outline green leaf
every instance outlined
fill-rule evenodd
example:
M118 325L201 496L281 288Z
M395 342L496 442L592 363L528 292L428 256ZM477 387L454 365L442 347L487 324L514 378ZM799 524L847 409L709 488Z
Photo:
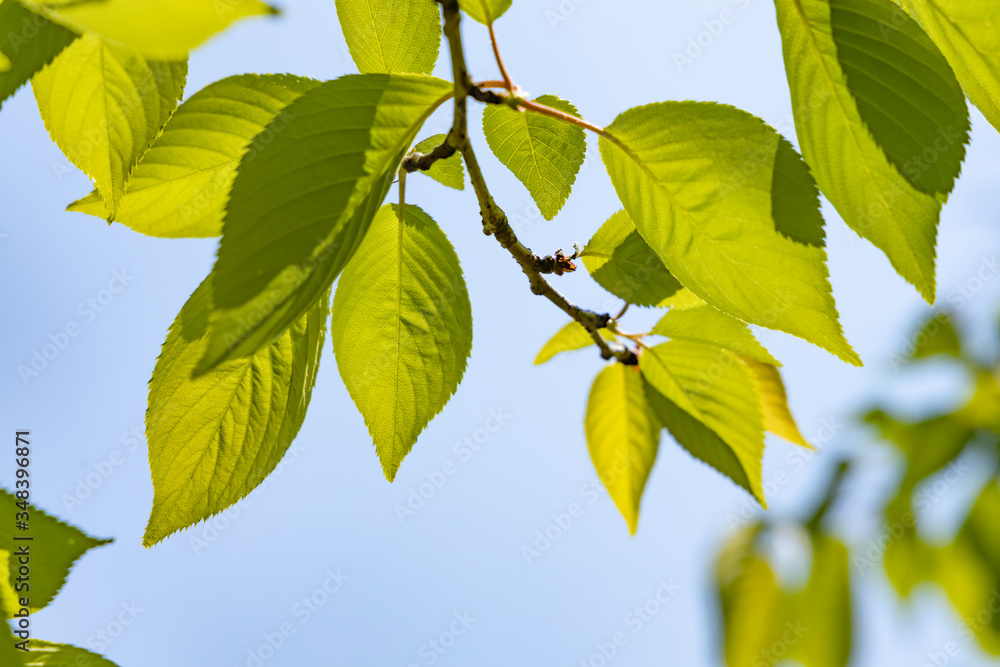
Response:
M765 430L781 437L793 443L812 449L812 447L802 435L798 428L787 402L787 396L782 378L777 368L773 365L741 355L741 360L754 376L762 404Z
M505 13L511 6L513 0L459 0L459 4L462 10L477 22L487 25L489 25Z
M255 156L266 149L274 134L294 119L282 111L303 93L319 85L318 81L287 75L238 75L218 81L197 92L182 104L165 125L163 131L133 170L115 220L140 233L161 237L214 237L222 233L224 211L240 160L246 155ZM68 210L86 213L107 219L110 215L99 196L94 193L68 206ZM271 124L271 133L261 134Z
M641 499L648 478L656 458L661 426L646 399L643 381L637 368L615 363L604 368L595 378L588 401L585 424L588 448L599 477L628 524L631 535L636 533Z
M783 618L785 601L774 572L768 562L758 554L754 544L761 529L757 526L751 526L739 532L721 551L716 565L715 572L724 632L723 651L726 665L733 667L754 667L773 664L763 652L775 645L784 629L777 620Z
M112 541L94 538L31 505L25 510L18 506L15 495L0 488L0 515L7 520L0 522L0 555L6 559L8 576L0 579L0 610L5 611L5 618L10 618L21 608L20 598L27 598L29 612L34 613L51 603L63 586L70 571L76 561L90 549L108 544ZM19 565L16 554L23 546L29 549L31 570L30 591L16 591ZM25 511L30 515L25 520L29 528L25 531L16 530L15 523L16 513ZM27 535L31 535L32 541L16 539Z
M344 270L334 298L331 334L340 373L370 432L387 479L393 481L400 465L427 424L443 409L461 381L472 346L472 322L471 307L457 255L443 232L427 214L413 204L404 206L405 220L400 220L398 205L387 205L379 211L357 253Z
M819 534L812 534L813 555L812 571L806 588L788 599L784 625L787 634L781 634L788 658L808 667L846 667L850 661L852 638L852 621L849 554L845 545L829 537Z
M953 415L945 415L915 422L899 420L880 410L874 410L865 415L865 421L879 429L881 437L892 442L906 458L907 465L905 474L901 482L900 494L908 499L917 484L939 471L960 455L975 434L975 429Z
M361 73L431 73L437 61L441 38L441 21L437 3L429 0L336 0L337 14L352 57Z
M916 337L912 357L918 359L939 355L946 355L961 359L962 355L961 341L952 320L952 316L948 313L939 313L929 319L924 323Z
M586 245L581 255L583 262L591 276L605 289L629 303L642 306L658 306L666 299L678 293L683 287L669 272L656 254L641 237L625 211L619 211L606 221Z
M77 38L76 34L30 11L16 0L0 0L0 75L0 105L54 58Z
M150 547L169 535L226 509L251 493L278 464L301 426L309 403L323 347L329 307L329 294L324 295L286 332L266 348L251 356L225 362L209 373L192 380L191 374L208 344L211 297L210 279L205 279L188 300L171 326L150 382L146 429L154 491L153 508L142 543Z
M1000 519L1000 488L994 478L985 488L975 503L965 524L959 532L954 543L943 549L939 559L938 580L947 593L960 617L968 620L964 627L971 631L985 651L994 656L1000 656L1000 614L992 612L997 603L997 593L1000 589L1000 537L996 529Z
M586 151L585 131L581 128L532 111L516 111L504 105L490 105L483 112L483 128L488 145L500 161L526 186L546 221L553 219L562 207L570 193L577 174L585 159ZM548 94L533 101L579 117L577 109L570 103Z
M178 60L186 58L189 52L239 19L253 16L278 14L277 10L258 0L222 0L210 2L203 0L103 0L99 1L51 0L25 0L28 6L78 33L87 32L116 43L148 58L164 60Z
M640 356L639 365L643 376L653 391L647 391L650 403L658 417L678 443L696 457L730 478L766 507L762 484L762 460L764 448L764 427L763 410L754 377L737 356L724 349L680 341L671 341L648 349Z
M583 325L576 321L572 321L559 330L540 350L534 361L534 365L542 365L557 355L564 352L579 350L595 344L594 340ZM604 339L613 342L617 340L613 333L606 328L600 328L597 333Z
M187 73L187 62L163 62L148 60L128 50L88 35L73 42L50 64L32 78L32 86L41 116L51 137L69 159L94 181L111 218L115 216L132 168L153 142L175 109L182 95Z
M667 269L686 287L713 306L746 322L784 331L814 343L855 365L861 362L843 336L827 276L823 223L813 177L789 143L756 117L728 106L688 102L668 102L635 108L620 114L600 140L600 150L616 190L639 233L660 257Z
M25 659L29 655L15 647L15 643L23 640L14 636L8 623L5 622L0 625L0 664L10 667L24 667ZM0 567L6 568L6 562L7 554L0 551Z
M318 85L293 102L263 131L273 136L266 149L244 157L234 180L213 275L212 336L197 373L203 373L224 360L245 356L269 344L328 290L357 247L386 196L401 161L427 117L453 94L451 83L422 75L351 75Z
M940 210L959 173L969 135L970 124L962 90L944 57L919 26L888 0L776 0L797 132L803 153L822 190L851 228L882 250L900 275L913 284L930 304L935 300L935 247Z
M460 153L457 152L450 157L435 161L428 170L421 170L417 172L427 175L445 186L460 190L464 189L464 167ZM446 137L442 133L430 137L417 144L411 152L428 153L445 141Z
M743 356L753 358L770 365L780 365L756 339L746 324L707 305L703 307L684 310L669 310L652 329L652 333L668 337L672 339L717 346Z
M918 18L926 31L947 58L958 80L962 85L970 100L979 108L993 126L1000 131L1000 32L996 29L1000 22L1000 5L990 0L896 0Z
M24 655L24 667L118 667L115 663L95 653L70 645L58 644L36 639L32 639L30 643L30 652Z

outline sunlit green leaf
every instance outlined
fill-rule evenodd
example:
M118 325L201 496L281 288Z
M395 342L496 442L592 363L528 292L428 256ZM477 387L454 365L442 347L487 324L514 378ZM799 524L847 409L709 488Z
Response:
M573 321L564 326L542 347L534 361L535 366L544 364L558 354L565 352L579 350L595 344L593 338L580 323ZM616 341L614 334L606 328L598 329L598 334L607 341Z
M1000 29L1000 5L992 0L896 0L914 14L944 54L970 99L996 128L1000 131Z
M935 249L940 207L951 191L965 153L970 124L962 90L943 55L917 23L887 0L776 0L797 131L803 154L823 191L851 227L886 253L895 269L932 304L935 298Z
M779 646L788 657L807 667L846 667L850 661L852 642L852 618L849 553L845 545L825 535L812 534L813 555L811 575L805 588L788 599L786 612ZM772 645L772 653L778 653Z
M705 307L686 309L672 309L661 318L653 328L652 333L665 336L677 340L715 345L740 355L761 361L766 364L780 365L756 339L746 324L707 305Z
M386 478L392 482L402 461L430 420L444 408L463 376L472 345L472 313L464 280L454 248L434 221L416 206L406 205L402 222L396 204L380 209L360 247L341 275L334 300L331 333L340 373L373 438Z
M308 406L324 342L330 295L325 295L286 332L266 348L249 357L228 361L202 376L191 379L192 371L207 347L211 292L210 278L205 280L194 292L171 327L150 381L146 429L154 494L153 507L143 541L146 547L225 509L244 498L277 466L301 426Z
M429 0L336 0L337 14L351 54L361 73L431 73L437 60L441 37L440 12L437 3Z
M649 400L660 421L667 427L674 439L693 455L725 475L754 496L762 505L766 506L762 485L762 460L764 448L764 425L763 410L754 377L738 357L727 350L681 341L670 341L646 350L640 357L639 366L651 389Z
M459 190L464 190L464 168L461 155L457 152L450 157L435 161L429 169L417 172L429 176L443 185ZM428 153L443 143L446 137L442 133L430 137L418 143L413 150L420 153Z
M462 10L475 20L484 24L490 24L504 14L511 6L513 0L459 0L459 4Z
M0 0L0 106L35 74L53 59L77 38L76 34L28 10L17 0Z
M258 0L106 0L96 1L54 0L24 0L29 7L44 13L53 20L78 32L89 32L116 43L148 58L167 60L179 60L187 57L188 52L238 20L246 17L274 14L278 11Z
M6 519L0 523L0 555L6 558L8 576L0 579L0 606L6 613L6 617L11 617L21 608L20 598L28 598L27 608L33 613L49 605L61 589L74 563L90 549L108 544L112 541L94 538L31 505L26 510L18 505L18 499L10 492L0 488L0 515ZM28 549L30 556L30 590L17 591L20 562L18 552L22 549ZM17 529L16 520L23 520L28 530ZM17 515L25 510L28 514L27 518ZM18 539L30 536L31 540Z
M62 644L57 644L32 638L30 645L30 651L25 657L24 667L118 667L115 663L97 654L78 647Z
M202 373L224 360L246 356L267 345L304 314L320 296L328 290L361 241L395 177L398 166L426 118L453 94L451 83L423 75L351 75L321 84L295 100L263 131L274 135L266 149L243 157L231 190L213 277L212 336L197 372Z
M625 211L620 211L607 220L588 242L581 255L584 264L594 279L608 291L629 303L642 306L656 306L682 289L681 285L669 272L656 254L641 237Z
M809 172L790 144L757 118L728 106L688 102L671 102L638 107L622 113L607 129L612 138L601 137L600 150L616 190L639 233L660 257L667 269L686 287L713 306L743 321L792 333L818 345L855 365L861 362L843 336L827 276L823 223L815 185Z
M808 448L812 448L799 430L787 402L787 396L781 375L777 368L770 364L761 362L755 359L741 356L741 360L754 375L762 404L764 419L765 430L775 434L791 442Z
M634 535L637 527L641 498L649 475L656 458L661 426L648 403L642 378L637 367L615 363L604 368L597 376L592 387L587 406L585 425L588 448L599 477L628 524L630 532Z
M132 172L115 220L141 233L161 237L211 237L221 235L224 210L240 159L246 154L255 156L266 149L276 134L295 118L282 113L285 107L305 92L319 85L318 81L287 75L239 75L218 81L197 92L182 104L168 121L163 131ZM100 197L94 193L68 206L68 210L86 213L107 219L109 214ZM270 125L270 133L261 133Z
M92 36L84 36L68 46L55 60L32 78L32 86L41 116L52 138L68 158L94 181L111 218L115 216L132 168L154 140L175 109L182 95L187 73L187 61L167 62L153 61Z
M553 219L562 207L569 195L586 154L586 136L582 128L533 112L516 111L504 105L489 105L483 113L483 130L489 146L498 159L526 186L546 221ZM533 101L574 116L579 116L578 110L570 103L549 94Z

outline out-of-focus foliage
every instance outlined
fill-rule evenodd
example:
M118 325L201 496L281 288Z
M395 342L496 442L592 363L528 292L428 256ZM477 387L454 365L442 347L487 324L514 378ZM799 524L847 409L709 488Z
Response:
M862 417L884 445L896 453L895 482L885 498L876 521L880 534L851 551L835 538L824 517L827 508L841 500L845 469L852 475L871 472L869 458L843 467L821 499L820 507L810 518L786 521L770 518L746 527L723 548L717 560L716 577L725 635L724 650L727 665L773 666L788 657L810 667L847 666L850 661L851 629L851 575L859 579L883 568L895 592L905 600L920 585L942 589L960 620L956 627L956 641L975 642L988 654L1000 656L1000 423L1000 366L977 359L948 312L933 316L914 332L910 349L893 358L893 365L905 373L929 360L962 366L969 377L968 399L956 409L914 420L885 408L873 408ZM973 503L961 514L952 543L942 544L925 536L928 512L949 493L959 488L972 492ZM812 571L807 583L798 590L784 584L774 562L775 543L791 534L800 536L802 553L811 550Z

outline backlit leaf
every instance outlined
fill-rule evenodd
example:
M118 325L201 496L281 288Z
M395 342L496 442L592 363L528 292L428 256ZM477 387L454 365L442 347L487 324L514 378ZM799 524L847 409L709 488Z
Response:
M32 86L41 116L52 138L68 158L94 181L111 218L115 216L132 168L154 140L175 109L182 95L187 73L187 61L165 62L148 60L128 50L88 35L73 42L50 64L32 78Z
M534 361L534 365L542 365L560 353L583 349L595 344L594 340L585 328L578 322L572 321L559 330L540 350ZM614 334L606 328L600 328L597 333L604 339L610 341L616 341Z
M429 0L336 0L337 14L352 57L361 73L431 73L437 60L441 37L440 12L437 3Z
M78 37L75 33L27 9L17 0L0 0L0 106L35 74L51 61Z
M224 360L246 356L269 344L304 313L328 290L361 241L386 196L401 161L427 117L453 94L451 83L423 75L369 74L348 76L318 85L294 101L263 133L273 132L273 138L264 150L244 156L231 190L213 277L212 337L197 372L203 373Z
M603 224L586 245L581 255L584 264L594 279L608 291L629 303L642 306L656 306L683 289L679 282L671 275L657 255L641 237L625 211L619 211Z
M789 143L756 117L728 106L688 102L669 102L638 107L622 113L607 129L612 138L601 136L600 149L615 189L641 236L660 257L667 269L685 286L714 307L741 320L791 333L830 351L854 365L861 362L843 336L827 276L823 223L815 185L806 167Z
M461 381L472 346L472 312L458 258L448 239L433 220L418 207L406 204L401 222L397 205L385 206L376 215L371 227L340 279L334 301L331 334L340 373L373 438L386 478L392 482L402 461L430 420L443 409Z
M667 312L653 328L652 333L665 336L677 340L715 345L740 355L756 359L766 364L780 365L756 339L746 324L707 305L701 308L681 309L673 309Z
M157 237L211 237L221 235L224 210L241 158L264 151L274 138L294 118L283 113L285 107L305 92L319 85L318 81L287 75L238 75L218 81L197 92L182 104L168 121L161 134L133 170L115 220L138 232ZM86 213L107 219L109 214L100 197L93 193L69 206L68 210Z
M642 378L637 367L614 363L602 369L595 379L588 401L585 422L585 426L588 448L599 477L628 524L630 532L634 535L637 527L641 499L649 475L656 458L661 426L648 403Z
M516 111L504 105L490 105L483 112L483 130L489 146L498 159L526 186L546 221L553 219L562 207L570 193L577 174L585 159L586 151L585 131L581 128L531 111ZM580 115L572 104L551 95L545 95L533 101L575 116Z
M196 379L190 376L208 344L211 297L210 279L206 279L194 292L171 326L150 382L146 429L154 494L153 506L143 542L150 547L174 532L190 526L228 508L255 489L279 463L301 426L308 406L324 342L329 306L328 294L316 301L311 309L274 342L254 355L225 362Z
M472 18L478 22L485 24L490 24L505 13L511 6L513 0L459 0L459 4L462 10Z
M762 404L764 419L765 430L775 434L791 442L811 449L812 447L800 432L788 406L787 396L781 374L775 366L746 356L741 356L741 360L754 375Z
M418 170L418 172L427 175L445 186L460 190L464 190L464 168L461 155L457 152L450 157L435 161L428 170ZM430 137L420 142L414 147L413 151L421 153L428 153L445 141L445 135L439 134Z

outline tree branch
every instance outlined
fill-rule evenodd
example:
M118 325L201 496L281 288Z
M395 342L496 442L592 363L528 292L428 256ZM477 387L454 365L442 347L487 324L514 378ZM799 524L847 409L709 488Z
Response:
M478 100L480 94L498 97L499 103L507 103L504 99L473 84L468 73L460 28L460 14L457 0L437 0L442 7L444 18L444 33L449 43L455 87L454 100L455 109L453 123L448 139L463 155L480 207L484 233L494 236L518 263L528 279L533 293L545 297L583 326L590 334L605 360L615 358L624 364L633 365L638 363L635 354L623 346L609 343L597 332L607 326L612 319L609 314L601 314L575 306L545 280L542 273L555 273L559 275L575 268L571 260L558 251L554 256L541 258L519 241L504 212L496 203L489 191L467 133L467 97L472 96Z

